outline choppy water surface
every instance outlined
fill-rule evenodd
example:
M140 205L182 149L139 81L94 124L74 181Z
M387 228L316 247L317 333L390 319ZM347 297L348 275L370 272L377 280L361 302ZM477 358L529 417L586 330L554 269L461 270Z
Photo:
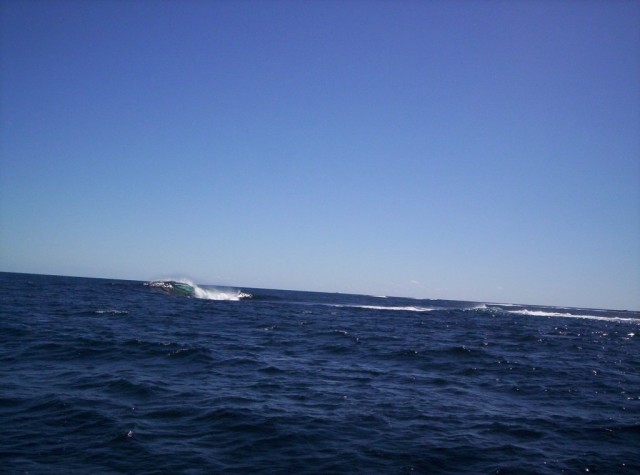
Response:
M177 294L161 284L0 273L0 471L15 473L473 473L640 473L640 316L634 312L537 307L264 290L203 288L190 283Z

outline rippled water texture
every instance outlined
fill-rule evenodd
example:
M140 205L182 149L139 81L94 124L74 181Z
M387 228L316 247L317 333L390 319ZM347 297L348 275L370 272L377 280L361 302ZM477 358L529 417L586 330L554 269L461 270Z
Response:
M1 273L0 278L0 470L9 473L537 473L640 473L640 322L638 313L498 305L246 289L205 289L209 299L170 294L141 282L53 277ZM223 301L220 293L234 297Z

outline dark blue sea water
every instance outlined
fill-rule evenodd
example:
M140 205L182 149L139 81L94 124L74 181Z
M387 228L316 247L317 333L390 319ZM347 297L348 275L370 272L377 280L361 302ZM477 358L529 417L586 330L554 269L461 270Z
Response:
M382 473L386 474L435 473L640 473L640 314L632 312L504 305L252 289L220 290L187 286L184 293L157 283L0 273L0 471L4 473L189 473Z

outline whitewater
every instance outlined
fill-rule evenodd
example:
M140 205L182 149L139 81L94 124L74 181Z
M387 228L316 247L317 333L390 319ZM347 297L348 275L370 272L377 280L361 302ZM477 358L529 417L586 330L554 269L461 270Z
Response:
M199 285L187 279L168 279L145 282L0 273L0 473L303 473L475 474L480 473L640 473L640 373L638 364L640 313L628 311L367 296Z

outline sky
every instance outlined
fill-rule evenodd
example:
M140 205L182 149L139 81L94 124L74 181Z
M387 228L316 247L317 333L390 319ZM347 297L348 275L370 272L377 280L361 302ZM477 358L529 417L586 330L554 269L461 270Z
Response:
M640 310L640 2L631 1L413 1L369 0L246 1L0 0L0 271L149 280L185 276L203 284L600 308Z

